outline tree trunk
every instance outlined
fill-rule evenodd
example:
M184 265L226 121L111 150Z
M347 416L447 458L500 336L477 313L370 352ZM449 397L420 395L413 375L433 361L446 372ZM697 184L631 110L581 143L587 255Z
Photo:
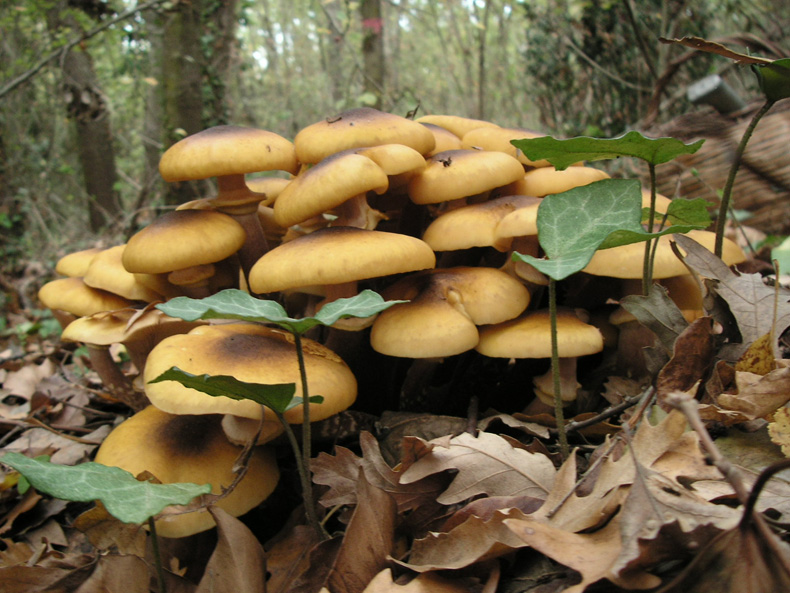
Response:
M383 35L383 22L381 7L381 0L362 0L360 4L360 14L362 22L363 40L362 46L363 62L364 92L375 97L375 102L366 104L381 110L386 93L384 44Z
M236 0L217 3L206 0L193 0L189 2L174 3L171 10L165 13L163 25L162 72L161 78L164 106L164 147L167 148L184 137L225 121L225 81L229 75L226 57L234 46L228 41L235 35L236 15ZM205 196L209 193L209 183L204 181L187 181L168 184L165 199L166 204L175 205ZM213 43L204 45L205 39L213 39Z
M63 79L62 94L68 118L75 123L77 145L85 189L88 196L89 225L92 231L100 231L116 220L121 211L119 196L115 188L118 177L115 160L109 110L105 97L98 86L92 60L85 47L76 46L65 54L61 61ZM56 7L48 13L47 27L54 32L61 33L64 27L77 31L81 30L75 19L69 15L64 6L62 14Z

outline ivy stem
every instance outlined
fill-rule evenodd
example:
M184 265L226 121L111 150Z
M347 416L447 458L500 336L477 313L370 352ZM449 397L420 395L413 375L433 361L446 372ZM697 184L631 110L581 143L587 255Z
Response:
M551 344L551 363L555 408L555 417L557 428L562 459L564 460L568 458L570 452L565 425L563 404L560 380L560 366L558 346L557 312L556 282L553 278L549 278L549 301Z
M652 276L653 260L655 251L650 248L657 243L657 239L646 241L643 265L642 288L642 292L644 296L648 296L652 280ZM656 172L654 163L648 162L650 181L650 204L648 217L647 230L652 233L655 220L655 213L657 196L656 191Z
M735 179L738 170L747 144L751 137L757 124L760 120L772 107L775 101L768 99L753 116L743 135L734 155L731 167L722 193L718 217L716 223L716 232L714 253L719 259L722 255L723 249L723 241L728 211Z
M164 569L162 563L159 541L153 517L148 517L148 523L151 536L152 548L157 576L159 593L167 593L167 589L165 580Z
M303 411L302 434L302 451L300 477L307 520L313 527L321 540L327 539L327 534L317 517L312 489L311 467L311 456L312 450L310 416L310 401L301 334L294 331L294 336L302 387Z

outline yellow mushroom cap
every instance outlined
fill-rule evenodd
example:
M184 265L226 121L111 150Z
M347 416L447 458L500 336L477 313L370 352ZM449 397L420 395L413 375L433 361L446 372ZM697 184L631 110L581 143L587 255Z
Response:
M55 279L45 284L39 289L38 298L47 308L64 311L80 317L88 316L103 311L110 311L131 306L132 301L110 292L88 286L81 278L75 277Z
M396 115L365 107L348 110L337 115L307 126L296 135L294 143L298 160L303 163L317 163L332 154L349 149L367 147L383 144L402 144L412 148L421 154L426 154L434 148L434 137L425 127L409 119Z
M230 375L243 382L267 384L296 383L296 397L303 397L296 351L291 334L256 324L233 323L198 327L186 334L168 337L159 343L149 354L144 372L145 390L152 404L165 411L176 414L230 414L260 420L262 406L250 400L235 400L225 397L214 397L186 387L175 381L149 382L174 366L186 372L198 375ZM331 350L309 339L302 339L310 395L324 396L324 403L311 403L311 421L321 420L347 408L355 401L357 390L356 379L346 364ZM284 414L288 422L297 423L302 422L302 406L297 406ZM267 418L274 419L274 415L267 410Z
M288 140L272 132L244 127L223 125L210 128L182 139L167 150L161 158L159 168L162 178L169 182L203 179L231 175L238 175L273 170L279 170L296 173L298 166L293 144Z
M551 348L550 316L547 310L538 310L527 314L516 319L481 329L479 343L476 349L485 356L505 358L551 358ZM559 310L557 321L559 357L564 358L572 358L597 353L603 349L603 337L598 329L581 321L571 310Z
M274 221L282 227L288 227L302 222L339 206L344 202L359 195L371 191L382 193L388 188L389 182L386 173L371 159L350 150L328 157L294 178L280 194L274 204Z
M428 159L426 168L412 177L408 185L408 194L413 202L419 204L433 204L462 198L482 193L511 183L524 176L524 168L518 160L504 153L461 149L447 151L436 154Z
M643 274L644 243L635 243L597 251L583 271L588 274L618 278L641 278ZM671 236L662 236L658 240L654 263L653 278L657 280L690 273L687 268L671 249ZM735 265L744 261L746 257L741 248L731 240L724 238L722 260L728 265ZM693 230L685 235L696 241L711 252L714 250L715 238L715 233L702 230Z
M255 293L263 294L307 286L344 284L361 280L435 267L435 254L423 240L400 234L347 227L333 227L318 230L278 246L261 257L250 272L250 287Z
M419 272L402 279L383 292L387 300L403 299L411 302L398 304L379 314L371 330L371 345L377 351L387 355L411 358L426 358L451 356L474 348L478 341L477 325L496 323L518 316L528 306L530 297L529 292L520 282L501 270L482 267L458 267Z
M59 259L54 270L59 274L71 277L83 277L87 271L87 269L94 256L100 252L101 248L96 247L67 254Z
M481 203L464 206L445 213L438 217L426 228L422 239L436 251L449 251L474 247L493 246L497 241L497 230L502 221L516 211L539 205L541 199L528 196L506 196Z
M212 493L219 494L234 481L234 470L241 448L228 442L220 426L221 417L216 415L202 416L172 415L150 406L123 422L110 433L97 451L95 461L104 465L122 468L135 476L147 471L163 483L181 483L212 484ZM249 460L247 473L232 492L216 504L231 515L240 516L263 502L274 490L279 480L279 472L274 454L267 448L255 447ZM205 508L197 511L181 514L163 514L155 521L158 535L172 538L185 537L212 528L216 523Z
M119 245L104 250L94 256L83 279L86 284L91 287L108 291L133 301L143 301L150 302L160 300L162 296L140 282L133 273L125 269L122 262L125 245Z
M511 140L529 139L544 136L530 130L519 128L481 127L473 130L464 135L462 139L465 148L477 148L485 150L503 152L518 159L524 165L535 167L549 167L549 162L545 160L534 161L528 158L512 144Z
M422 124L430 124L438 126L452 133L460 139L472 130L483 127L497 128L498 126L491 122L483 120L452 115L434 114L420 117L414 120Z
M541 197L552 194L560 193L581 186L605 179L610 177L605 171L591 167L583 166L571 166L563 170L558 170L552 167L540 167L527 172L517 185L519 193Z
M139 231L129 239L122 256L123 267L128 271L134 273L161 274L196 266L218 262L236 253L246 241L246 233L243 227L228 215L210 210L198 210L186 209L167 212Z

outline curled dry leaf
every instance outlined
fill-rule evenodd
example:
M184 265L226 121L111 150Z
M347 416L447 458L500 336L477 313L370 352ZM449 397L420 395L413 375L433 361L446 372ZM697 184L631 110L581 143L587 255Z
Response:
M773 421L768 424L768 429L772 442L780 446L785 457L790 457L790 409L786 408L780 408L773 416Z
M427 476L447 470L459 470L448 489L437 498L441 504L455 504L481 494L492 496L512 496L523 495L544 499L551 490L556 474L556 468L546 456L515 448L500 436L489 433L480 433L478 437L464 433L444 443L431 442L435 445L430 453L418 460L401 475L401 483L408 484L422 479Z
M469 585L463 581L453 581L432 573L421 574L404 585L395 584L392 576L392 572L389 568L382 571L375 576L362 593L469 593Z

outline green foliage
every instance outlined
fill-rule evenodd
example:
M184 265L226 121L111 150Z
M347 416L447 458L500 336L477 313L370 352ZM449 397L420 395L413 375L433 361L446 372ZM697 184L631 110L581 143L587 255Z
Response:
M790 58L774 60L771 64L763 65L755 65L754 70L757 76L762 90L768 100L773 101L790 98Z
M653 233L645 231L641 224L642 213L640 184L638 180L607 179L557 194L546 196L539 206L537 222L539 242L549 259L540 259L517 253L513 253L513 258L525 261L555 280L561 280L583 269L589 262L597 250L650 240L666 234L682 233L708 226L710 220L703 200L689 202L688 206L680 208L685 224L673 225L659 232Z
M557 169L562 170L575 163L588 160L593 161L616 158L624 156L636 157L654 165L665 163L683 154L694 154L702 145L705 140L699 140L691 144L686 144L675 138L648 138L636 131L631 131L620 137L611 139L601 138L579 137L561 140L548 136L538 138L514 140L510 142L532 160L546 159Z
M250 400L270 408L280 414L303 403L302 397L294 397L296 383L276 384L271 385L243 382L231 376L219 375L196 375L173 367L149 382L154 383L172 380L178 382L184 386L215 397L228 397L235 400ZM309 402L319 404L323 402L323 396L311 396Z
M292 333L301 335L317 325L330 326L342 318L352 317L367 318L403 301L385 301L376 293L368 289L353 297L338 299L325 305L315 316L297 319L288 316L284 308L275 301L258 299L240 290L229 289L202 299L193 299L186 297L178 297L156 306L168 315L190 321L201 319L237 319L247 321L274 323Z
M140 524L159 513L167 506L188 504L195 497L211 492L211 486L185 483L161 484L139 481L131 474L119 468L106 466L92 462L71 466L58 465L47 461L32 459L17 453L9 452L0 457L0 461L22 474L29 483L39 491L64 500L82 502L101 501L109 513L123 522Z

